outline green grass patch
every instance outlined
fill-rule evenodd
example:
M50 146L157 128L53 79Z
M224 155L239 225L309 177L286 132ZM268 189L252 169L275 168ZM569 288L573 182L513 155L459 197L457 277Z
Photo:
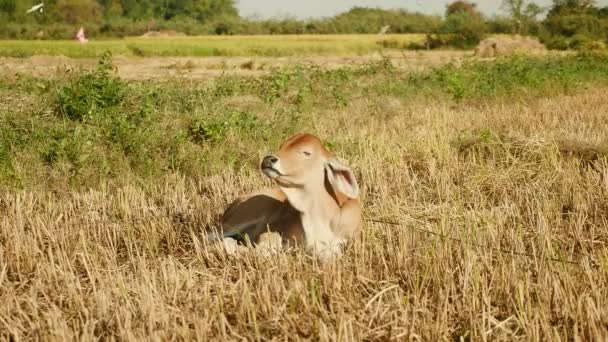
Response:
M314 130L315 118L319 112L347 108L357 100L380 101L387 96L409 101L479 102L542 96L569 92L585 84L608 81L608 56L599 54L583 54L568 57L543 59L518 57L489 62L469 62L460 67L448 65L423 73L407 73L396 68L387 60L361 66L329 70L311 66L296 66L274 71L261 77L223 76L210 85L184 80L144 82L127 82L114 76L109 54L104 54L96 70L75 72L63 78L47 81L22 77L11 83L3 81L0 90L16 97L37 98L31 105L13 109L7 105L0 115L0 184L9 187L55 187L67 184L76 187L94 187L107 182L120 184L149 179L168 172L175 172L192 177L211 175L222 169L257 165L260 151L276 145L287 136L298 131Z
M105 51L110 51L113 55L136 56L192 56L196 57L219 56L269 56L273 57L311 55L361 55L381 51L390 47L377 43L388 38L399 46L403 46L423 39L423 35L411 34L388 35L381 39L376 35L361 35L337 35L247 36L208 36L186 37L150 38L132 38L105 40L92 40L82 46L76 41L59 40L55 41L49 40L28 41L22 40L0 40L0 56L11 57L27 57L37 55L61 55L74 58L101 57Z
M583 82L603 80L608 79L608 59L605 54L580 54L576 56L561 58L532 58L523 56L500 59L492 63L476 62L465 64L462 68L450 65L437 69L432 73L413 80L422 85L426 83L435 84L444 92L448 93L457 100L480 97L504 97L521 95L528 90L557 91L568 90L578 87Z

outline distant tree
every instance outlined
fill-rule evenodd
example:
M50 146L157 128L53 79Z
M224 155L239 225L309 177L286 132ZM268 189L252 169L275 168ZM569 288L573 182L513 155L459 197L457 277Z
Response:
M349 11L339 14L332 18L326 19L314 24L314 29L318 30L322 27L327 27L323 31L330 33L376 33L380 31L382 27L389 25L392 33L427 33L435 30L441 25L441 21L439 17L425 15L417 13L413 13L403 10L389 10L377 8L354 7Z
M128 18L136 20L149 19L152 15L152 5L150 1L144 0L121 0L121 5L123 9L123 15Z
M440 33L448 36L446 44L459 48L470 48L478 44L485 34L487 29L484 17L476 8L476 4L466 1L456 1L451 3L447 6L445 19L440 31Z
M479 12L476 7L476 4L471 2L458 0L451 3L447 5L446 12L446 16L454 14L460 14L465 13L470 15L474 15L479 14Z
M153 0L153 12L155 17L167 20L177 17L190 17L202 22L206 21L213 17L230 15L237 16L238 12L235 6L235 0Z
M106 17L122 17L123 15L123 8L122 4L120 0L98 0L103 9L104 15Z
M591 10L595 9L595 0L553 0L553 5L548 13L548 17L559 15L572 14L577 14L586 13Z
M26 14L26 10L32 6L32 3L21 0L0 0L0 23L5 22L15 22L28 23L35 22L37 17L41 14L38 12L30 14Z
M194 0L187 8L191 16L201 22L205 22L215 17L238 17L238 11L236 8L234 0Z
M524 0L503 0L502 6L509 14L513 22L516 33L523 34L529 34L532 26L537 26L536 17L543 12L543 8L532 2L525 3L527 2Z
M66 23L74 25L89 23L97 23L101 22L102 16L102 8L100 4L93 0L58 0L54 7L56 15L59 17L60 21Z
M600 45L608 41L608 19L602 16L602 9L596 8L594 0L554 0L553 5L549 11L546 18L543 22L543 31L541 35L541 40L548 46L552 48L563 49L573 48L578 49L584 49L589 46Z
M524 0L503 0L502 6L506 9L513 19L520 20L524 20L533 19L543 12L542 8L536 4L532 2L528 2L528 3Z
M3 13L8 16L12 16L16 10L17 8L17 1L15 0L0 0L0 12Z

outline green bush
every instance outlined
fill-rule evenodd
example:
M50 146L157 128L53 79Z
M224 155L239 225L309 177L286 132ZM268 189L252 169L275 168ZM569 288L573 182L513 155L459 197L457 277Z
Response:
M586 46L590 45L594 42L597 41L594 37L588 34L580 33L578 33L571 37L569 44L569 48L580 50L584 49Z
M475 47L484 37L487 31L488 27L484 18L481 13L477 11L475 4L465 1L456 1L447 6L445 19L439 28L427 34L426 41L423 45L427 48L433 49L443 47L449 47L461 49L469 49ZM415 49L419 46L413 46Z
M447 40L446 44L453 47L465 49L475 47L483 38L486 32L486 25L482 17L476 14L470 14L466 12L460 12L448 15L442 28L440 33L447 34L451 34L450 38Z
M239 112L230 112L225 115L214 117L197 118L192 121L189 127L189 137L196 143L201 144L207 142L219 142L225 140L227 135L232 131L236 131L237 134L261 129L263 125L257 118L257 117L247 113Z
M5 22L0 24L0 38L9 39L73 39L77 32L73 25L61 24L62 23L43 24L45 25L34 23L17 23ZM97 26L92 25L86 27L88 35L90 33L96 34Z
M604 25L601 19L589 14L569 14L565 15L561 15L547 18L544 23L545 28L554 35L559 35L567 37L572 37L577 34L586 34L590 36L606 38L606 33Z
M582 53L575 56L563 58L537 58L521 56L502 58L493 63L472 62L460 67L449 65L435 69L430 76L424 76L423 80L412 79L411 81L429 83L449 94L452 98L459 100L470 98L483 98L514 95L518 93L529 92L536 89L555 89L559 90L568 89L584 81L608 80L608 55L599 53Z
M56 111L60 114L72 120L83 121L95 116L104 114L105 111L121 103L126 95L126 85L119 79L112 75L113 70L113 66L111 62L111 54L107 51L100 60L96 70L80 74L67 85L59 87L56 91Z
M119 37L119 38L131 36L139 36L145 33L151 26L149 22L145 21L134 21L127 18L119 17L110 17L105 20L103 24L99 28L99 35L103 37Z
M551 11L543 23L543 29L540 35L541 40L547 47L555 49L585 49L586 47L601 46L602 43L608 42L608 19L599 15L600 12L593 8L579 7L561 7Z
M442 34L436 33L434 34L427 34L425 39L424 46L430 49L436 49L448 46L450 46L452 40L457 40L458 38L453 34ZM414 46L412 47L417 48L420 46Z
M517 32L517 24L515 20L511 18L503 17L494 17L487 20L486 23L488 31L489 32L497 34L512 34Z
M569 48L570 44L569 40L565 37L561 36L554 36L549 35L545 36L541 36L541 41L548 49L559 50L565 50Z
M605 45L607 44L601 41L595 40L593 41L589 41L582 44L580 46L578 49L581 51L600 51L598 52L606 51L607 46Z

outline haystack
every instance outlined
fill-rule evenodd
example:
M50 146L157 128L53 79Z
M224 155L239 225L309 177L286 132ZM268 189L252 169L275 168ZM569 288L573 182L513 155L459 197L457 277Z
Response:
M486 58L519 54L530 55L542 55L546 54L547 50L545 46L537 40L531 37L524 37L517 35L513 36L498 36L485 39L479 43L475 50L475 56Z

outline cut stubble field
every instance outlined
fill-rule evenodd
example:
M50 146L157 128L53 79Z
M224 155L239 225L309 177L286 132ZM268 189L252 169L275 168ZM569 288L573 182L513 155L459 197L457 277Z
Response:
M600 340L608 338L608 103L608 57L599 54L542 59L518 57L488 63L464 61L462 66L441 65L431 70L415 71L395 67L389 60L333 69L312 66L289 66L257 76L220 76L211 83L182 78L150 81L125 81L114 77L106 59L95 71L75 72L48 80L24 75L0 82L0 317L0 337L8 339L78 340L105 339L144 340L301 340ZM206 239L205 230L216 226L218 215L235 196L270 185L257 169L260 156L297 131L313 132L352 166L360 182L366 221L362 238L348 245L342 260L322 266L299 250L266 257L251 250L232 257Z

